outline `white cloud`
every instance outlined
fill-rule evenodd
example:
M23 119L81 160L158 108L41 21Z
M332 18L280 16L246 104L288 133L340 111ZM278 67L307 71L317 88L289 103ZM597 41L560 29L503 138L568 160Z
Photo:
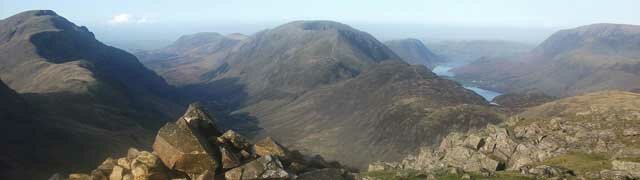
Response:
M120 14L114 15L108 22L108 23L113 25L120 24L125 24L134 23L139 24L150 23L151 21L146 17L137 17L133 15L126 13L122 13Z

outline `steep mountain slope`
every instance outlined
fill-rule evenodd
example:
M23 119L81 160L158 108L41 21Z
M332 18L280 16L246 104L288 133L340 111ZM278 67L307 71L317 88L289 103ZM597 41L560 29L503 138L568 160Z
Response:
M609 24L595 24L557 32L531 52L518 58L514 61L486 60L481 63L472 64L454 70L459 77L469 79L477 78L486 86L490 86L496 89L514 92L537 88L548 94L556 96L566 96L601 90L614 89L628 90L638 88L640 84L639 68L640 62L640 27L633 25Z
M362 167L372 160L400 158L401 152L415 151L418 144L437 142L441 135L450 131L472 129L490 122L499 122L502 118L499 113L487 107L488 103L481 97L452 81L439 78L423 66L412 66L404 62L386 46L368 34L343 24L327 21L297 21L254 34L233 48L225 59L218 60L222 63L199 78L209 78L206 82L180 87L195 100L204 102L211 109L232 112L233 118L220 118L223 124L234 127L240 122L253 122L257 137L269 135L281 140L283 144L312 153L319 153L331 160L339 160L353 166ZM236 129L246 134L246 129Z
M432 69L438 63L442 62L442 59L429 50L420 40L416 39L403 39L401 40L394 40L385 42L385 45L391 49L406 62L413 65L424 65Z
M148 67L155 71L162 76L167 78L168 82L175 85L185 85L203 82L203 74L216 67L220 66L221 60L227 57L231 50L248 37L241 34L231 34L226 36L216 33L196 33L198 34L187 35L183 36L167 47L157 50L136 52L135 55Z
M10 168L27 171L35 171L33 175L40 175L58 169L87 168L86 164L94 164L101 160L103 156L124 153L129 146L143 147L147 145L145 139L153 138L151 129L157 128L172 117L176 116L181 107L174 103L171 94L175 92L162 78L146 68L132 55L121 50L102 44L84 27L77 26L50 10L35 10L17 14L0 21L0 78L11 88L20 93L30 106L34 121L28 129L39 132L23 137L20 143L14 143L10 149L19 149L20 154L12 157L12 162L19 162ZM16 122L9 122L6 126L10 127L17 126ZM40 164L34 163L43 159L48 159ZM33 159L20 159L22 157Z
M410 156L400 163L377 163L371 166L369 170L417 170L443 175L447 172L461 173L448 175L460 177L465 172L479 176L495 176L490 178L509 176L521 176L517 179L561 178L578 179L640 179L640 147L638 142L640 134L640 94L620 91L603 91L553 101L526 110L502 124L488 126L483 129L468 133L452 133L443 140L438 148L425 148L416 156ZM453 170L445 171L449 167L453 167Z

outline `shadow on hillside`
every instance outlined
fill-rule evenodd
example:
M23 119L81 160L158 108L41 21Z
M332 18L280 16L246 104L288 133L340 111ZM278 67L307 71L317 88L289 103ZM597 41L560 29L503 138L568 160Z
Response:
M241 111L241 113L234 112L244 105L248 99L248 94L246 91L246 86L239 82L240 78L225 78L204 84L193 85L182 87L179 89L191 102L201 102L217 120L225 130L227 129L231 129L248 137L253 137L264 129L259 126L257 118Z

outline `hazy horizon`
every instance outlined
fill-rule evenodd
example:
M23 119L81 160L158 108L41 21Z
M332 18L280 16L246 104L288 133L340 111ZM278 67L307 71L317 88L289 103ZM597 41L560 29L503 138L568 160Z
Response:
M439 2L431 1L403 0L392 3L361 1L296 1L292 0L266 1L207 1L203 0L187 1L110 1L88 2L76 0L45 2L34 0L25 0L20 3L11 3L6 0L0 0L0 18L5 18L23 11L37 9L50 9L80 25L87 26L100 39L113 45L135 47L135 43L159 46L165 45L182 35L200 32L238 33L249 34L295 20L329 20L344 23L372 34L381 40L404 38L414 38L430 40L502 40L523 42L533 44L539 43L555 31L562 29L597 23L640 24L640 11L634 10L640 3L632 0L600 1L565 1L559 2L550 0L524 1L489 0L481 2L466 0Z

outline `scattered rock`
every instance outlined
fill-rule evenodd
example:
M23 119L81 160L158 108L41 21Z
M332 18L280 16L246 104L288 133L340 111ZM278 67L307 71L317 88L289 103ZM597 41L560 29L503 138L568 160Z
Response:
M236 168L230 170L225 173L226 180L256 179L283 179L291 177L289 173L285 171L283 166L281 162L275 156L267 155Z
M542 176L548 178L555 178L557 177L562 178L566 177L575 176L574 172L566 168L560 167L556 167L544 165L540 165L530 169L528 173L533 175Z
M280 157L285 157L286 155L285 149L271 138L272 137L268 137L266 138L261 140L255 143L253 147L256 154L260 156L272 155Z
M90 175L89 174L85 174L75 173L73 174L69 174L69 180L92 180Z
M241 163L241 156L231 151L224 147L220 147L221 156L222 168L227 169L233 168L239 166Z
M474 178L468 174L465 174L461 176L461 179L466 179L471 180Z
M640 163L636 162L614 160L613 162L612 160L612 165L614 170L624 171L631 172L629 173L636 176L640 176Z
M229 130L224 133L224 134L217 138L224 144L229 144L238 149L242 149L241 150L249 148L251 144L249 142L245 137L231 130Z

